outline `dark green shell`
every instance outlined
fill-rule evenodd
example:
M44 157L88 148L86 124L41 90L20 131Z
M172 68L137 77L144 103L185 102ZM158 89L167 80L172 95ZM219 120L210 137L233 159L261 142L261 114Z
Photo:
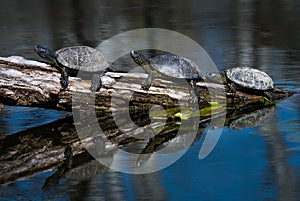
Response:
M149 61L152 67L163 74L171 77L189 79L200 79L202 75L200 69L197 65L197 64L190 60L186 58L180 56L168 54L164 55L160 55L149 59Z
M64 66L70 68L70 69L81 70L91 72L104 71L109 65L101 52L93 48L86 46L74 46L72 47L68 47L60 49L55 52L57 61Z

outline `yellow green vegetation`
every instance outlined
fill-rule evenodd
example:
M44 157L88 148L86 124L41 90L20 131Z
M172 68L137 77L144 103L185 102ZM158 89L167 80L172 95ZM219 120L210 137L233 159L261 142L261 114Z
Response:
M274 101L271 100L266 97L262 97L261 96L260 101L263 105L274 105L275 104Z
M171 108L163 110L156 110L150 111L149 116L154 119L175 119L186 120L193 117L202 117L209 116L213 114L220 113L220 112L225 110L226 109L225 105L220 104L217 102L210 102L208 106L199 110L196 111L189 107L185 107L183 108L179 107Z

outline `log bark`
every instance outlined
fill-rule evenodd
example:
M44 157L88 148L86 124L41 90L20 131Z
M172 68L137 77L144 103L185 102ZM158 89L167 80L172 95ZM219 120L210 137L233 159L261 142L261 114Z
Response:
M70 77L69 87L65 90L61 90L59 72L53 67L39 62L26 60L21 57L13 57L12 59L4 58L0 59L0 103L9 105L32 106L72 111L74 115L49 124L26 130L13 135L0 137L0 183L10 182L19 178L60 166L64 159L64 151L66 146L71 146L75 155L85 152L86 145L93 146L100 135L93 130L89 130L90 110L96 110L97 120L105 136L100 136L106 138L101 151L104 155L121 146L130 144L143 139L149 139L140 153L151 153L155 151L165 143L176 137L180 137L180 140L190 140L190 135L177 136L178 126L174 114L182 111L176 109L182 103L188 103L189 93L185 85L177 84L168 80L156 79L149 91L141 90L141 82L147 77L143 73L129 73L107 72L103 78L103 86L100 91L94 94L90 92L90 81L77 77ZM238 128L239 125L236 120L246 118L244 112L253 112L254 107L247 107L248 109L238 110L250 105L256 105L258 110L268 105L262 101L264 97L240 92L233 94L222 84L199 82L197 88L200 94L199 108L203 108L200 116L196 123L200 126L196 137L191 140L198 141L205 127L211 120L211 110L205 110L210 103L216 101L221 106L218 110L214 110L214 119L226 114L226 125ZM155 105L163 106L153 113L168 110L165 121L153 122L151 129L162 130L156 135L147 131L147 125L151 122L148 111ZM73 120L78 111L84 121L79 121L79 127L90 134L83 139L79 139L78 134L80 130ZM140 128L126 128L126 132L119 130L120 125L126 127L128 123L122 115L129 111L132 121ZM292 95L291 91L275 90L274 92L279 97L278 101ZM174 145L174 151L187 148L180 146L185 143ZM148 158L140 158L139 164ZM118 125L114 122L117 116L119 120ZM252 120L257 113L250 116Z
M39 62L27 60L21 57L13 57L13 59L9 58L0 58L0 103L8 105L34 106L72 111L72 102L85 104L91 97L95 100L93 103L96 109L106 109L113 104L121 106L127 106L129 101L131 105L135 105L137 109L142 109L151 105L156 104L168 107L178 106L178 101L187 102L189 95L187 85L183 85L162 79L156 79L148 92L141 89L141 83L145 80L147 75L142 73L127 73L107 72L102 78L103 86L100 91L94 94L90 92L90 80L83 79L79 77L69 77L70 82L69 86L66 90L62 90L60 84L60 73L52 66ZM220 84L198 82L197 87L200 94L200 99L199 108L205 108L209 102L216 101L230 105L239 105L243 106L248 104L261 103L262 97L260 96L239 92L231 94L227 87ZM278 90L274 93L279 97L279 100L292 95L292 92Z

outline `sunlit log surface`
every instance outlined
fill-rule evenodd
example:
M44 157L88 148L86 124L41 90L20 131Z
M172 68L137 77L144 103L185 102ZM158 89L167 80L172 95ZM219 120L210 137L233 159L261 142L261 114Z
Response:
M178 100L187 102L189 95L187 85L179 83L174 83L170 81L161 79L156 79L148 92L141 89L141 83L146 79L146 74L140 73L124 73L108 72L102 78L103 86L99 92L92 94L89 89L90 84L90 80L82 79L78 77L70 77L70 82L69 86L66 90L62 90L60 86L60 74L55 68L43 63L24 59L21 57L12 57L8 58L0 58L0 103L9 105L32 106L65 110L71 110L72 106L72 102L82 103L86 102L85 98L89 99L95 95L95 108L106 108L111 106L111 96L116 104L126 104L130 101L133 105L137 103L140 109L149 104L156 104L173 107L174 105L178 104ZM240 104L244 105L258 103L262 100L262 96L253 95L240 92L233 94L229 92L227 86L212 83L198 82L197 86L200 96L199 108L207 107L207 103L214 101L232 104ZM281 99L293 94L285 91L278 90L274 93ZM77 93L77 99L73 97L74 93Z
M141 165L150 158L152 153L156 151L166 143L175 143L170 147L169 152L187 148L184 142L189 141L193 142L199 140L206 125L211 122L213 118L226 117L225 125L234 129L241 129L257 125L275 110L273 108L265 109L267 105L260 96L238 92L234 94L230 93L227 87L220 84L200 82L196 84L200 95L199 109L201 109L196 122L198 129L196 135L191 140L188 127L185 135L177 136L178 125L183 119L177 115L182 113L181 109L176 109L188 102L188 89L182 85L161 79L156 79L149 91L141 91L141 82L147 77L143 73L126 73L108 72L103 78L103 86L100 91L94 94L89 91L90 81L75 77L71 77L69 87L62 91L59 82L60 74L55 68L40 62L25 60L21 57L15 57L9 59L5 58L0 59L0 103L10 105L34 106L72 111L73 115L61 120L11 135L0 137L0 183L6 183L33 174L61 166L64 160L64 151L66 146L72 146L74 156L83 154L87 146L95 146L100 147L100 155L105 156L114 152L118 147L131 145L138 141L145 141L145 147L136 151L150 155L142 155L136 162ZM91 111L96 111L96 120L105 135L99 135L98 131L89 128L89 124L92 120ZM278 101L292 95L292 92L277 90L273 92L279 97ZM134 128L126 128L129 119L123 118L129 108L130 118L138 127ZM87 134L83 139L79 139L78 134L82 128ZM74 123L73 118L79 114L84 121ZM217 107L211 111L209 104L217 101ZM126 132L119 130L120 125L125 127ZM58 174L50 178L49 182L57 176L63 176ZM104 142L99 142L99 138L105 138ZM118 118L118 125L114 122ZM156 104L159 108L153 109ZM150 132L148 126L151 123ZM212 89L208 92L207 88ZM158 121L151 122L153 119Z

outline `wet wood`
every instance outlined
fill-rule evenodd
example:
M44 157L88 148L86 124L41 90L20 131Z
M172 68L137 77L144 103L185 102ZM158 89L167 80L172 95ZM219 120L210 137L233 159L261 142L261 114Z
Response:
M5 60L0 60L0 103L8 105L33 106L65 110L71 110L73 102L85 104L90 101L86 100L93 98L93 103L96 108L106 108L114 104L127 106L129 101L133 104L137 104L139 109L150 104L157 104L172 107L180 102L187 102L189 95L186 83L174 83L170 81L161 79L156 79L148 92L141 89L141 83L146 79L146 74L140 73L124 73L108 72L102 77L103 85L100 91L94 94L89 91L90 80L84 78L74 77L70 77L70 81L69 86L66 90L62 90L60 84L60 73L53 67L42 63L19 58L19 60L14 59L13 62ZM253 95L239 92L233 95L226 86L219 84L200 82L197 85L200 96L200 108L206 107L208 102L215 101L232 104L249 104L258 103L262 100L261 96ZM292 93L284 91L278 90L276 95L281 99L291 95ZM110 101L113 96L113 103Z
M0 166L1 170L0 183L10 182L26 176L60 166L64 159L64 151L66 146L71 146L75 155L85 152L86 145L94 146L99 136L99 132L94 130L89 127L94 118L90 111L96 111L96 123L99 123L104 135L100 135L100 139L104 137L106 141L100 146L104 155L121 146L128 145L143 139L149 139L140 153L152 153L159 147L176 137L178 123L174 114L179 111L173 109L188 103L189 93L184 83L174 83L168 80L156 79L149 91L141 90L141 83L147 77L144 73L127 73L107 72L103 78L103 86L99 93L91 93L89 89L90 80L77 77L70 77L69 87L65 90L61 90L59 80L60 74L54 67L37 62L18 58L19 63L0 59L0 103L6 105L34 106L72 111L74 115L49 124L26 130L13 135L0 137ZM232 123L241 116L252 107L248 107L248 110L240 110L250 105L257 105L262 108L268 105L261 96L239 92L231 94L226 85L212 83L198 82L197 87L200 94L199 108L204 108L197 122L199 129L194 141L200 140L203 129L211 120L212 111L206 109L211 103L216 101L222 107L215 111L216 117L226 115L228 120L225 124L237 125ZM146 126L151 122L149 112L157 104L159 110L171 109L170 113L165 116L166 120L155 122L150 129ZM280 100L293 94L292 92L283 91L278 89L274 91ZM127 128L129 120L122 115L129 111L132 120L139 128ZM82 130L89 134L80 140L78 134ZM74 116L80 116L83 120L78 123L73 122ZM160 130L164 130L153 136L153 130ZM140 158L138 162L142 163L148 158ZM126 128L120 131L120 126ZM118 118L118 125L114 122ZM175 149L179 149L176 144ZM180 147L184 149L188 147Z

